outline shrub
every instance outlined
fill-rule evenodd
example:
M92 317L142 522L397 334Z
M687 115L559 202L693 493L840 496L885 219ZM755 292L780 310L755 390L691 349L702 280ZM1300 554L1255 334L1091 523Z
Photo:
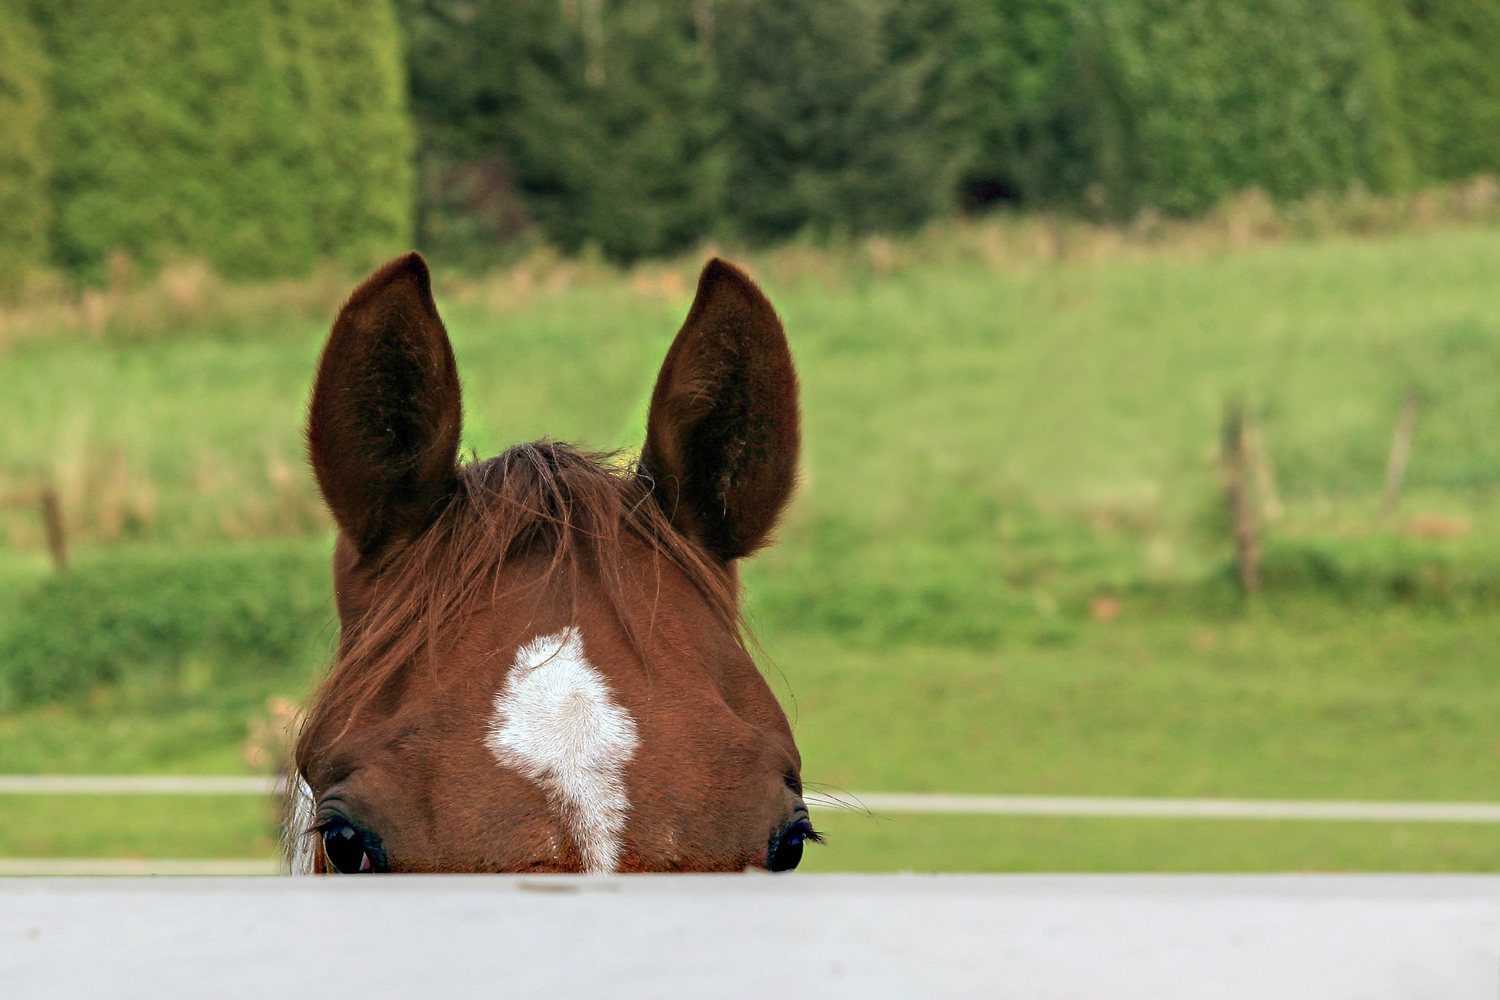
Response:
M1317 593L1352 603L1374 606L1402 603L1450 611L1462 610L1475 605L1492 605L1500 595L1500 566L1491 547L1461 546L1390 536L1356 538L1273 539L1266 547L1262 563L1262 584L1268 593Z
M322 544L282 543L191 552L120 553L78 564L68 573L51 577L17 599L10 627L0 630L0 704L18 706L73 695L101 683L127 683L144 679L175 680L185 669L203 669L226 681L258 672L279 672L320 663L334 634L327 554Z

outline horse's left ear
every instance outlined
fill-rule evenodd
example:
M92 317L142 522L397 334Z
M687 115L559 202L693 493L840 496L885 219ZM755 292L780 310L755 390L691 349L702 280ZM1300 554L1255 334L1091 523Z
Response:
M640 465L642 474L651 480L656 499L677 528L724 561L746 556L764 544L795 485L800 439L796 373L781 324L768 300L743 272L716 257L704 267L688 317L667 354L653 393Z

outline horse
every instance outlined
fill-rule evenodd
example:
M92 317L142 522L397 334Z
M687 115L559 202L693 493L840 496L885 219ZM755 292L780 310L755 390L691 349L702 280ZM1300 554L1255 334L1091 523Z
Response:
M316 691L290 761L289 864L294 873L557 873L782 871L797 867L806 842L818 840L803 799L800 756L788 720L752 657L739 602L738 562L766 544L795 487L800 439L797 375L782 324L765 296L744 272L717 257L703 267L691 308L660 369L650 401L644 443L634 464L547 440L516 446L487 461L460 462L461 390L452 346L435 304L428 265L414 252L378 268L341 307L319 361L306 431L309 461L337 528L332 567L339 634L332 667Z

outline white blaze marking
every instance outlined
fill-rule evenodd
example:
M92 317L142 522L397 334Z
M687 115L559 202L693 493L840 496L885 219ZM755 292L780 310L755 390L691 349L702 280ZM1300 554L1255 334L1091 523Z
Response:
M625 766L639 742L633 717L615 701L603 676L587 663L580 631L570 626L553 635L537 638L520 649L502 690L494 698L494 713L484 742L501 764L518 770L540 786L563 817L583 857L584 869L591 874L616 871L630 802L623 781Z

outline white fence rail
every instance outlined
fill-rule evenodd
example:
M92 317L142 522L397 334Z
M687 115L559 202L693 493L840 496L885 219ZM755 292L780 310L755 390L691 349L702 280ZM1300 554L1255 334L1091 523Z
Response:
M1500 823L1500 803L1273 800L932 794L911 793L838 793L814 795L811 800L871 813L1121 817L1197 819ZM283 791L281 779L255 776L150 775L0 775L0 794L76 795L275 795Z
M55 795L269 795L282 793L283 785L281 779L259 776L147 775L0 775L0 794Z
M1500 804L1480 803L1200 799L1047 796L1008 796L871 793L847 797L849 805L876 813L941 813L945 814L1172 818L1183 819L1371 821L1500 823Z
M260 876L281 874L281 862L273 858L185 859L126 858L0 858L0 877L119 876Z

